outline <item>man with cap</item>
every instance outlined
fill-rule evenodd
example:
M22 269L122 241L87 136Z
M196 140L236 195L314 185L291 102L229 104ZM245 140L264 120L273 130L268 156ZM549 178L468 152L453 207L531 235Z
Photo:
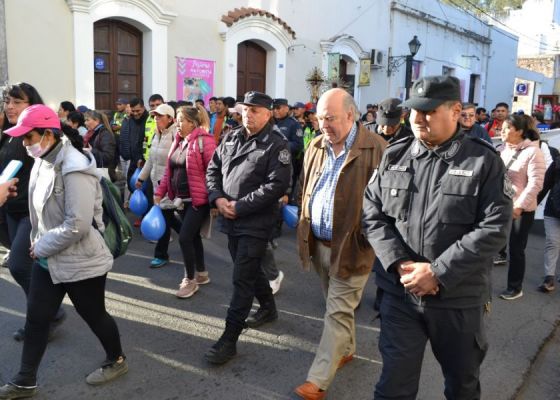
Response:
M464 134L458 124L462 107L459 80L450 76L429 76L413 83L411 98L402 104L411 108L410 120L414 136L395 142L386 149L380 167L367 186L363 208L363 231L384 267L376 272L378 285L385 291L380 306L381 326L379 348L383 361L383 369L375 390L374 399L416 399L425 346L428 339L445 378L445 398L450 399L481 399L479 376L480 366L487 350L483 316L491 296L490 277L492 258L506 243L511 223L513 191L503 163L494 148L484 141Z
M301 124L293 117L289 116L290 107L287 100L283 98L276 98L273 102L273 110L274 122L278 128L286 138L288 141L291 154L293 171L292 183L290 189L292 194L294 193L294 189L301 170L301 168L303 161L303 132Z
M245 93L242 111L242 126L233 130L224 137L216 150L207 170L207 185L210 203L217 208L220 215L221 231L228 235L228 246L234 264L233 279L233 294L227 313L225 330L220 338L205 355L205 359L212 364L223 364L236 355L236 342L243 329L247 327L255 328L267 322L276 320L278 316L271 288L261 266L267 243L271 236L279 212L278 199L285 194L290 184L291 170L291 157L287 139L271 122L272 99L265 94L252 91ZM255 296L261 306L252 316L247 319Z
M111 123L111 128L116 135L120 131L122 124L123 120L128 116L125 111L128 104L127 100L123 98L119 98L116 102L116 111L113 116Z
M401 100L397 98L388 98L379 103L377 115L377 133L390 144L405 137L408 137L413 135L412 131L405 125L401 123L401 115L402 113Z
M353 359L356 348L354 312L359 303L376 255L361 232L361 216L364 190L372 174L379 165L386 144L378 135L372 134L358 122L359 116L357 107L351 95L343 89L337 88L325 92L318 101L317 115L322 135L312 140L306 152L302 176L301 215L298 226L298 250L304 269L312 268L317 272L326 303L323 332L312 364L308 372L306 381L294 390L299 399L310 400L320 400L324 398L337 370Z
M306 107L304 103L300 102L295 102L292 107L293 113L293 117L297 120L298 120L304 116L304 112L306 111Z

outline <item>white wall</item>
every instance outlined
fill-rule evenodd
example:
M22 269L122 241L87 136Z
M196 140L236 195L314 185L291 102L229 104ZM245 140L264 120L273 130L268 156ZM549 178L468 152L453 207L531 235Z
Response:
M34 86L38 91L47 105L56 110L61 102L67 100L74 101L75 87L73 61L73 42L72 19L70 11L63 0L49 1L27 0L5 1L7 50L8 56L8 70L10 82L26 82Z
M483 105L488 109L493 108L499 102L505 102L511 105L513 91L513 87L517 69L516 63L517 57L517 41L508 33L496 28L491 30L491 37L492 41L491 52L488 64L486 95Z
M442 66L454 67L454 75L464 82L464 101L468 98L470 73L481 75L478 103L491 107L497 101L511 99L515 67L516 39L499 31L492 29L477 19L455 8L440 3L436 0L346 0L343 7L340 0L324 0L320 2L304 0L220 0L201 2L177 0L155 0L161 9L176 14L167 28L167 43L158 44L153 35L165 26L154 20L145 34L144 73L149 75L149 80L145 82L145 90L164 92L168 99L175 98L176 84L175 57L190 57L216 61L215 80L215 94L236 96L232 89L236 86L236 57L232 52L233 42L223 41L230 29L221 22L221 16L236 8L253 7L267 10L279 17L295 31L296 39L281 40L272 23L267 32L256 38L267 42L276 51L270 53L267 82L271 95L282 95L292 102L309 100L310 95L305 79L313 67L325 67L325 55L321 48L321 42L330 41L352 59L370 54L371 49L381 50L385 54L384 68L371 70L371 85L357 88L360 110L368 103L377 103L385 98L402 95L406 73L404 64L392 77L387 77L387 58L390 48L394 56L409 55L408 41L416 34L423 45L414 59L423 61L421 75L441 74ZM73 93L91 92L90 81L73 78L81 74L71 66L81 64L73 60L75 49L80 46L80 38L74 43L71 15L65 0L51 0L48 7L43 0L21 0L6 3L6 12L10 75L12 79L34 79L41 91L57 101L65 99L73 100ZM38 68L22 48L55 55L56 78L46 74L44 68ZM490 37L492 44L488 45L457 31L464 28L484 37ZM108 8L130 7L133 2L126 0L114 0L114 4L108 1L98 2ZM32 19L23 31L13 21ZM341 34L351 38L352 47L340 41ZM38 46L31 38L46 37ZM391 10L392 3L397 3L401 10ZM438 23L447 24L451 29L443 29ZM45 20L52 29L44 30ZM29 14L30 9L39 10ZM147 26L147 22L138 21Z

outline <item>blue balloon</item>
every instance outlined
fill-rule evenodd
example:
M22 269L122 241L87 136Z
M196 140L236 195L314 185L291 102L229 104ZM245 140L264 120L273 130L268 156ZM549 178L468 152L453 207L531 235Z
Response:
M137 168L131 177L129 181L129 190L132 192L136 190L136 189L135 185L139 177L141 172L141 168ZM142 183L142 188L141 186L142 191L146 192L147 187L148 183L147 180Z
M149 203L148 205L148 200L144 193L140 189L136 189L131 196L129 202L129 208L135 215L140 216L144 215L148 209Z
M291 228L296 228L298 223L298 208L297 206L289 205L285 205L283 208L282 212L283 216L283 219L287 226Z
M141 170L140 168L137 168L131 177L129 181L129 188L131 192L135 191L136 188L135 185L139 177Z
M148 213L143 219L141 225L141 232L144 237L148 240L153 241L157 241L162 237L165 232L166 228L166 222L160 207L158 205L154 205Z

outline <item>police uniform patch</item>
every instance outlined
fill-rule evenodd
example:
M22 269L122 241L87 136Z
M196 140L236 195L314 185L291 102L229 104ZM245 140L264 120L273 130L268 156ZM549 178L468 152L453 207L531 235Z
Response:
M454 157L458 152L461 146L460 142L458 141L453 141L450 146L450 147L445 154L445 158L448 159Z
M504 175L504 193L508 198L513 199L514 193L515 195L515 189L514 191L513 185L509 176L506 172Z
M290 162L290 154L289 150L285 149L279 152L279 155L278 160L283 164L289 164Z
M299 137L303 137L303 131L302 129L298 129L296 132L296 136Z
M392 164L388 166L388 170L391 171L395 171L404 172L408 171L408 167L406 166L400 165L396 165Z

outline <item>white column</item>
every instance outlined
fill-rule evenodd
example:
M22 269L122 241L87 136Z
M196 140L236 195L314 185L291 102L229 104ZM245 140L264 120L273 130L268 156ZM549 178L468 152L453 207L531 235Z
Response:
M144 97L146 102L150 94L158 93L162 95L165 100L175 99L175 93L168 94L168 64L176 61L168 59L168 44L167 26L157 24L153 27L151 33L147 32L144 33L145 50L148 47L150 51L144 51L144 67L147 69L151 64L151 70L144 70L145 79L144 84Z
M0 85L8 81L9 77L8 72L7 47L6 35L5 14L5 4L4 0L0 0Z
M76 105L85 105L91 109L95 106L94 64L94 39L93 22L89 13L74 11L73 16L74 48L74 67L75 91L75 97Z

